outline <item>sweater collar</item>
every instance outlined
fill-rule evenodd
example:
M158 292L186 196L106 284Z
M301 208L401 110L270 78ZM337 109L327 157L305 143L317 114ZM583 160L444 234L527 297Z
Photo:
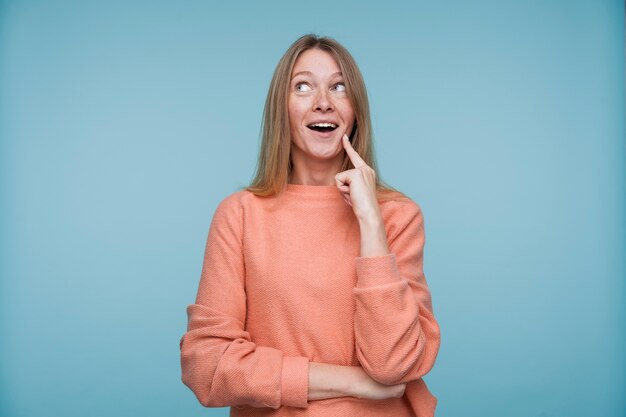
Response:
M315 198L334 199L343 200L342 195L338 188L334 185L308 185L287 183L284 191L287 195L304 196L317 197Z

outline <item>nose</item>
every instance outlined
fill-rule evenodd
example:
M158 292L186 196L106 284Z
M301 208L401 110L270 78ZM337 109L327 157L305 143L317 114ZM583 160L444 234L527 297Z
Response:
M314 110L320 110L323 112L333 109L332 101L330 98L328 91L324 90L325 89L320 89L316 97L314 105L315 106Z

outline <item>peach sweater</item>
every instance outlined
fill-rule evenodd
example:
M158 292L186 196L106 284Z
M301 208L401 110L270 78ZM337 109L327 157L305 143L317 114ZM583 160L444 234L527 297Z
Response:
M431 394L422 378L433 367L440 345L440 331L433 312L430 292L423 272L424 224L421 208L411 200L379 202L391 253L384 256L360 257L360 229L352 208L345 203L337 187L288 184L280 196L261 198L245 190L235 192L222 200L216 209L209 229L196 302L187 307L188 323L187 331L180 340L182 379L205 407L230 407L230 416L395 416L429 417L434 415L437 398ZM359 399L353 396L307 401L309 361L362 367L374 379L384 384L408 383L403 397L380 400Z

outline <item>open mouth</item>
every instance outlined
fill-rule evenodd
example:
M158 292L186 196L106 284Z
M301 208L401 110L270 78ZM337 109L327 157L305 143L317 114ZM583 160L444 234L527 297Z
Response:
M334 131L338 127L336 124L332 123L316 123L312 124L307 126L307 127L312 130L319 132L326 133Z

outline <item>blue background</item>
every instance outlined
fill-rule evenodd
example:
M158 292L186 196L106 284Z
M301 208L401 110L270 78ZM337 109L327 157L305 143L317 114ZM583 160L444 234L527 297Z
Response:
M624 4L620 1L456 1L438 2L317 2L301 5L288 1L271 3L3 1L0 5L0 39L1 317L0 413L4 416L226 416L229 409L204 409L180 379L179 340L186 328L185 307L194 301L209 224L218 201L250 181L258 152L262 110L270 78L281 55L298 36L311 32L334 37L350 50L362 70L369 93L381 177L412 197L424 210L426 231L425 270L443 337L437 364L424 379L439 402L436 415L472 417L624 416L626 405L626 285L626 148L624 82Z

